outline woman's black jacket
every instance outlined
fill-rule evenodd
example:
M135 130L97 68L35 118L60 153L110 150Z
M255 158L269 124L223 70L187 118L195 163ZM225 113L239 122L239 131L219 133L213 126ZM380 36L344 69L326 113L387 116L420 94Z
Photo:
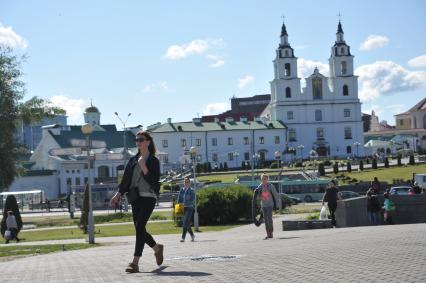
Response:
M158 159L154 156L150 154L146 162L148 173L145 175L138 165L138 160L140 155L139 153L130 158L130 159L126 166L122 180L118 186L120 194L123 195L127 193L127 196L129 203L133 203L139 196L138 189L137 187L131 189L133 170L141 170L141 175L145 180L151 187L156 194L159 195L160 188L160 184L159 180L160 176L160 164Z

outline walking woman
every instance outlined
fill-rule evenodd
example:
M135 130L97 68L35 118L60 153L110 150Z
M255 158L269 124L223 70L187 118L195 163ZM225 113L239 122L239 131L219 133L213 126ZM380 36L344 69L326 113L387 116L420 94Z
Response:
M256 190L257 190L256 194L260 195L261 199L261 206L267 235L265 239L273 238L273 222L272 215L273 209L275 204L278 209L281 209L281 200L273 184L269 183L269 176L266 174L261 174L261 183Z
M131 273L135 273L139 272L139 260L142 255L145 243L153 249L157 265L161 265L163 261L163 254L164 246L156 243L152 236L146 230L146 225L154 209L159 193L160 185L159 181L160 173L160 168L159 161L155 155L156 151L154 141L148 132L140 131L136 134L135 141L138 148L138 153L130 159L126 166L122 180L119 186L119 190L111 200L111 205L114 206L120 201L121 196L127 194L128 201L132 206L133 219L136 232L136 240L133 260L128 266L125 271Z
M331 180L331 182L329 183L323 196L322 205L324 205L324 202L327 202L331 217L331 223L333 227L336 227L336 223L335 214L337 207L337 200L341 200L340 195L338 191L337 184L336 180Z
M184 242L185 240L186 234L188 231L191 237L191 241L195 241L195 236L191 228L191 221L194 211L195 192L194 191L191 187L190 179L186 176L184 179L184 187L180 189L178 200L178 202L184 205L184 215L182 223L182 227L183 229L182 234L182 238L179 242Z

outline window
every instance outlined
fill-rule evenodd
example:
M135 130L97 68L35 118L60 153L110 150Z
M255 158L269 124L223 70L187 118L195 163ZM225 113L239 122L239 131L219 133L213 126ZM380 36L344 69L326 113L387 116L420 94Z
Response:
M345 48L343 46L341 49L341 54L344 55L345 53Z
M264 137L259 137L259 142L260 144L264 144Z
M289 77L291 73L291 67L289 63L286 63L285 66L285 76Z
M167 148L168 146L168 140L162 140L162 144L163 148Z
M291 88L290 87L286 87L285 94L286 92L286 98L291 98Z
M342 61L341 64L341 73L342 75L346 75L347 71L347 65L346 61Z
M320 110L315 110L315 121L322 121L322 111Z
M312 80L313 98L313 99L318 100L318 99L322 99L323 95L322 94L322 82L321 78L313 78Z
M212 138L211 142L212 140L212 146L217 146L217 138Z
M80 183L80 179L78 176L75 180L75 185L77 186L82 185Z
M402 119L400 120L399 121L399 125L402 126L404 124Z
M71 178L67 178L66 181L66 182L67 185L71 185L72 183L72 182Z
M212 156L212 160L214 161L218 161L218 154L217 153L213 153Z
M344 109L344 117L350 117L351 116L350 113L350 109Z
M201 146L201 139L196 139L196 146Z
M297 141L296 136L296 130L294 129L290 129L289 132L289 141L292 142Z
M351 146L347 146L346 148L347 154L351 154L352 152L352 147Z
M228 161L232 161L234 156L233 152L229 152L231 153L228 153Z
M232 137L228 137L228 145L233 145L233 138Z
M280 142L280 136L275 136L275 144L279 144Z
M316 132L317 140L324 140L324 129L322 128L317 128Z
M244 155L244 160L250 160L250 153L249 152L245 152Z
M86 177L84 177L84 184L87 184L88 182L88 178Z
M244 145L248 145L249 143L249 138L248 137L244 137Z
M168 159L168 155L164 155L162 156L163 160L163 163L167 164L169 162Z
M285 50L285 57L288 57L289 55L288 50Z
M287 114L287 119L289 120L293 120L293 111L288 111Z
M181 139L181 147L186 147L187 143L186 145L186 139Z
M345 85L343 87L343 96L348 96L349 94L348 87L349 86Z
M344 131L344 135L345 139L352 139L352 132L350 127L345 127Z

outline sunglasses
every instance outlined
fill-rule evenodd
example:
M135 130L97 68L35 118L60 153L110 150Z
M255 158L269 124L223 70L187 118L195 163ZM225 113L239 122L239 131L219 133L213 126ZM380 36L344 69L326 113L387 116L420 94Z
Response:
M135 140L135 142L145 142L143 141L148 140L144 137L137 137Z

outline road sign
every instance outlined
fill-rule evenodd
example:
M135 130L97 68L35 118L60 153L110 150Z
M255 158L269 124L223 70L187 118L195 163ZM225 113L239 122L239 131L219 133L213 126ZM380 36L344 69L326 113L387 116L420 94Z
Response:
M82 152L81 148L58 148L54 149L50 149L49 151L49 154L53 156L66 155L78 155L82 153Z

